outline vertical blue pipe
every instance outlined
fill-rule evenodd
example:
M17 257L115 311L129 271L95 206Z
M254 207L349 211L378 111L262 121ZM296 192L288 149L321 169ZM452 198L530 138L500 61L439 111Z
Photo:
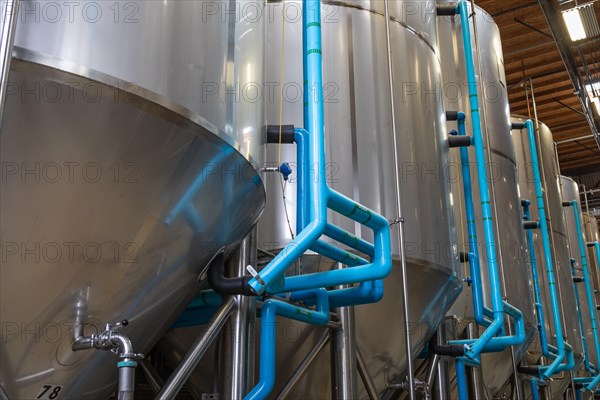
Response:
M544 195L542 187L537 147L533 123L530 119L524 123L528 133L529 147L533 167L535 190L540 221L540 225L548 282L557 346L557 357L547 369L544 373L544 378L549 378L556 372L565 358L565 345L561 321L560 308L554 272L554 262L552 256L545 208Z
M464 360L462 358L458 357L455 362L455 366L456 372L457 382L458 400L469 400L468 395L468 388L466 372L466 368Z
M532 394L532 400L539 400L539 391L536 379L531 379L530 382L530 386Z
M546 357L554 359L557 355L550 353L548 340L545 325L545 311L542 304L541 293L539 282L539 277L537 269L536 251L535 250L533 235L531 230L526 230L526 236L529 250L531 266L534 295L538 325L538 330L540 339L540 343L542 350L542 354ZM523 200L524 221L531 221L530 206L530 200Z
M492 308L494 315L494 321L471 347L466 349L465 355L470 358L475 358L479 355L486 345L503 327L504 323L503 302L500 290L500 281L498 268L491 202L487 177L485 152L483 142L479 104L471 38L468 7L466 0L460 0L458 7L461 19L465 61L468 79L468 85L475 152L479 186L479 194L481 203L486 252L488 259L488 265L491 294Z
M462 146L460 150L463 184L463 188L465 199L465 206L467 217L467 222L469 246L469 260L470 270L473 281L472 289L474 313L475 320L479 325L490 326L490 321L485 318L483 297L482 282L479 260L479 249L477 237L477 232L472 193L472 186L468 148ZM463 112L459 112L457 117L458 131L459 136L466 136L466 131L465 122L466 116Z

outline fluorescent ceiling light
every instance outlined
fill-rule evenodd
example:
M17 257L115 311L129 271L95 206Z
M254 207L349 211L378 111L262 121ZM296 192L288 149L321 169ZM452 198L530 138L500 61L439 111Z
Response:
M587 37L579 9L578 8L574 8L562 12L563 17L571 38L573 42L581 40Z

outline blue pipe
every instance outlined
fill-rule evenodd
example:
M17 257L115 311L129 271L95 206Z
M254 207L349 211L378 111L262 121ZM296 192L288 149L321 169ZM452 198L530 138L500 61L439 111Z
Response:
M358 287L330 291L330 306L334 308L352 305L358 305L376 303L382 299L384 285L383 280L371 281L362 282ZM350 267L369 264L367 260L322 241L318 241L311 249L316 252ZM356 249L371 257L375 256L373 245L354 236L343 230L328 224L328 229L332 229L330 237L343 243L347 243L344 238L348 238L352 241L350 245L355 245ZM308 145L308 134L307 130L296 128L293 135L297 146L297 159L299 165L309 166L307 158L309 152ZM297 208L297 222L296 233L298 234L306 227L310 212L307 201ZM298 188L298 197L304 199L309 190L309 175L304 173L304 168L297 168Z
M457 382L458 400L469 400L468 395L468 386L467 381L465 361L461 357L457 357L455 362L455 366L456 372Z
M260 364L259 371L259 382L248 395L244 397L244 400L259 400L266 399L274 388L275 382L276 360L276 316L279 315L291 319L308 323L314 325L325 326L329 320L329 310L328 297L325 289L314 290L309 293L296 293L292 298L293 302L308 298L315 298L317 306L316 310L312 310L300 307L275 299L270 299L264 302L261 312Z
M468 84L473 132L473 142L475 149L479 188L479 194L481 203L486 252L488 259L488 265L493 316L493 321L486 329L481 336L470 345L465 346L465 356L471 359L477 358L489 342L494 340L495 344L507 346L523 343L525 336L524 332L518 337L521 341L517 341L517 336L494 337L504 329L504 311L506 303L502 299L494 233L493 218L485 161L485 152L481 127L481 122L477 89L477 85L471 40L468 6L466 0L460 0L457 10L461 18L465 61L468 79ZM519 313L522 322L522 315L518 309Z
M309 148L308 131L298 128L294 132L294 140L297 146L297 161L299 166L297 169L297 198L304 199L309 196L310 184L310 174L306 174L304 170L306 166L310 165L308 159ZM318 240L310 249L329 258L345 265L352 266L365 265L369 263L367 260L352 253L343 250L328 243ZM344 240L352 239L351 243L356 245L357 250L372 257L374 253L373 245L361 239L359 239L347 232L336 227L331 228L338 228L332 233ZM298 201L297 214L296 233L299 234L306 226L310 217L310 212L309 203L305 201L302 202Z
M530 382L530 386L532 394L532 400L539 400L539 391L537 381L536 379L531 379Z
M303 194L310 200L308 206L310 223L256 276L248 282L257 295L267 291L272 294L371 281L385 278L391 271L392 264L391 257L390 228L387 220L382 216L362 206L329 188L326 183L324 133L324 111L322 85L321 23L320 0L303 0L304 12L304 52L308 107L306 126L308 130L308 163L306 172L310 172L308 192ZM328 228L327 215L329 208L374 230L374 254L370 263L349 268L290 277L284 277L285 271L319 240ZM303 208L305 199L300 198L298 207ZM363 249L365 243L358 243ZM312 171L308 170L311 166L315 167Z
M472 191L472 186L468 148L462 146L460 150L463 184L463 188L465 199L465 206L467 217L467 222L469 245L469 251L468 258L471 275L473 281L472 290L474 313L475 320L479 325L488 326L492 323L483 315L487 312L489 314L492 312L484 306L481 273L478 254L479 254L475 213L474 209ZM459 136L466 136L466 128L465 124L466 116L464 112L458 112L457 123Z
M590 320L596 354L596 360L600 360L600 341L598 335L598 329L594 311L595 307L595 303L591 285L591 280L587 263L587 254L585 242L583 238L583 233L581 225L581 217L577 201L571 201L569 204L573 211L573 215L575 220L575 225L577 233L577 237L581 259L581 264L586 293L586 298L589 306ZM591 387L591 383L586 389L590 391L594 391L596 387ZM585 340L584 335L582 335L583 339ZM586 360L587 358L587 352L586 354Z
M538 323L538 329L542 354L546 357L553 359L556 357L556 353L552 354L550 351L549 344L545 327L545 312L542 304L541 293L539 282L539 277L537 269L536 251L535 249L533 235L531 230L526 230L526 237L530 255L531 269L534 293L536 312ZM531 219L530 207L531 203L529 200L524 200L522 203L524 215L524 221L530 221Z
M556 357L549 367L543 367L545 380L549 378L553 375L569 365L568 361L566 365L562 363L567 355L567 347L564 339L561 321L560 308L554 273L554 263L552 255L548 229L544 198L544 193L542 188L537 147L533 123L530 119L524 123L528 133L529 148L533 166L535 190L536 194L543 248L549 288L557 346L557 352ZM569 358L574 358L571 349Z

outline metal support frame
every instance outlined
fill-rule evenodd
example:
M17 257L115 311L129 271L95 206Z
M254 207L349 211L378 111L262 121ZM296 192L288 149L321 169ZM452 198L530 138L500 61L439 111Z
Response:
M256 298L247 296L235 295L235 299L237 306L232 312L231 316L225 325L222 334L222 352L223 360L222 371L218 374L221 379L219 392L224 399L242 399L247 392L254 374L254 363L252 358L254 341L254 326L256 315ZM256 265L257 252L256 247L256 227L241 243L236 253L228 264L229 276L236 277L244 276L246 265Z
M330 341L330 329L326 329L318 341L308 353L302 361L294 373L289 379L286 385L281 390L275 398L277 400L285 400L305 375L308 370Z
M363 356L359 348L357 346L356 351L357 368L360 376L370 400L379 400L379 396L372 378L369 373Z
M353 307L342 307L338 312L341 329L336 331L331 330L331 356L332 378L332 399L343 400L352 399L356 398L356 348L354 327L355 323L354 311Z
M208 349L218 336L226 322L232 314L236 307L236 301L234 297L230 297L225 300L211 319L208 325L208 331L203 335L198 337L169 379L156 398L156 400L169 400L175 398L185 383Z

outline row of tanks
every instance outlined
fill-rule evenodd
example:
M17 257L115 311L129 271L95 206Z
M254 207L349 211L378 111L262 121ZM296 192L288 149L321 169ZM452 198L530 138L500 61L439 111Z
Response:
M114 354L96 349L73 351L77 337L109 332L128 337L135 352L146 356L137 388L149 386L159 395L162 382L187 359L198 340L214 333L209 321L228 302L210 290L206 271L221 251L238 276L249 262L259 270L293 240L297 214L296 147L287 143L267 143L266 125L304 125L303 1L226 0L222 1L83 2L74 6L25 0L7 2L4 11L16 24L0 144L2 161L0 318L2 322L0 393L9 399L108 399L115 391L118 373ZM415 391L424 398L462 398L451 356L435 349L466 339L478 339L487 329L476 321L473 294L480 289L484 308L493 307L492 291L499 290L503 301L521 311L524 329L520 344L485 353L468 368L469 399L561 398L568 388L579 389L594 375L596 360L595 303L590 305L581 279L585 257L596 299L600 290L599 255L591 243L599 241L595 217L583 213L579 231L567 202L580 202L576 184L561 176L550 129L536 122L535 135L550 252L548 259L541 229L524 230L524 203L530 201L529 222L541 219L530 141L523 117L510 115L500 33L490 14L469 3L471 42L466 46L456 4L448 1L321 0L321 22L328 185L387 218L391 225L393 267L381 302L339 311L336 328L324 328L279 318L276 327L276 378L272 398L395 399ZM173 398L236 398L252 389L259 357L256 303L238 301L237 316L190 369L185 389ZM474 165L484 162L488 169L489 205L475 201L474 220L469 219L460 149L451 147L450 133L458 125L447 115L464 111L466 132L473 132L468 73L463 54L473 48L478 87L484 161L469 147L473 195L481 189ZM536 371L551 363L546 348L558 348L557 327L573 355L573 366L544 381ZM308 251L286 274L295 275L342 267L337 262ZM471 222L477 234L481 277L475 286L468 258ZM328 219L354 236L373 241L370 230L332 212ZM497 262L489 264L482 207L490 207ZM275 172L284 161L294 170L284 182ZM521 328L507 317L501 330L508 336ZM231 377L236 362L243 364L245 379ZM493 289L489 272L496 267L500 285ZM579 237L583 234L587 255L580 252ZM559 296L559 307L552 307L552 290ZM241 337L250 344L243 348L233 343ZM232 340L242 322L247 328ZM555 281L549 281L548 268L554 269Z

